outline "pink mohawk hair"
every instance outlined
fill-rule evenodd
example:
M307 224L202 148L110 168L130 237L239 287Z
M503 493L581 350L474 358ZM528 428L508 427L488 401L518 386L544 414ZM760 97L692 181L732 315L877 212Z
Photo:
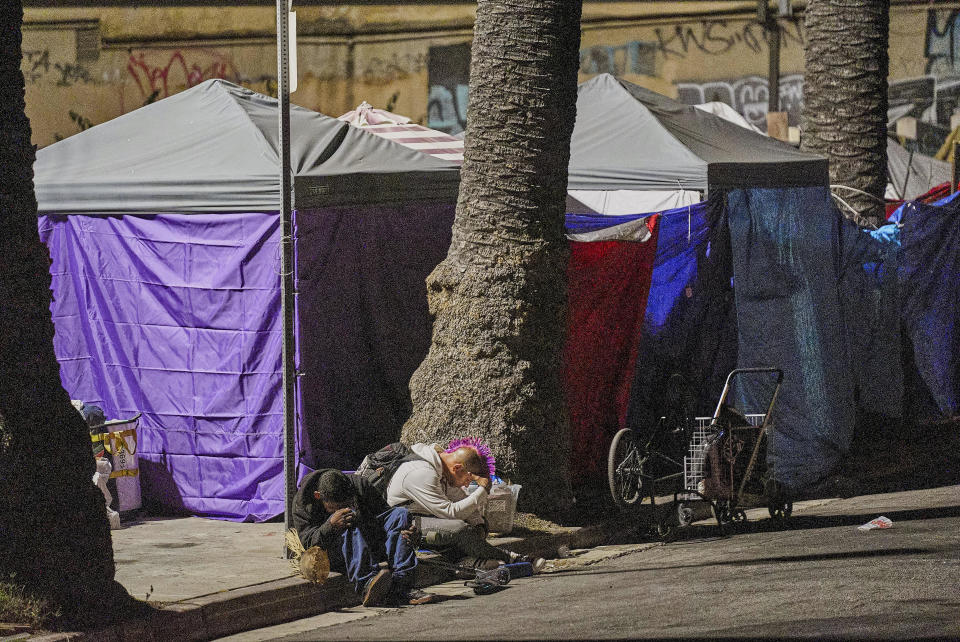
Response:
M467 437L458 439L451 441L445 451L448 453L453 452L458 449L464 447L470 448L476 451L486 462L491 478L496 475L495 459L489 447L476 437Z

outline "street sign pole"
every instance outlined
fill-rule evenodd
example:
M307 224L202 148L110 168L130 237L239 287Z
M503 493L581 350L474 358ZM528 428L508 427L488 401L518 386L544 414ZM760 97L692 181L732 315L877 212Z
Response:
M282 361L283 407L284 436L283 440L284 456L283 462L285 498L284 505L284 531L292 527L293 498L296 491L295 428L294 313L294 284L293 273L294 265L292 229L292 178L290 154L290 21L289 16L292 0L277 0L276 6L277 20L277 40L279 120L281 250L281 310L283 326ZM291 552L284 546L284 556L289 557Z

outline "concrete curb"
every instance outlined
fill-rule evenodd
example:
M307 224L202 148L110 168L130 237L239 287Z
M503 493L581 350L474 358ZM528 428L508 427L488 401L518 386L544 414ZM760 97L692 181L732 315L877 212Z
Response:
M170 640L197 641L214 639L358 604L359 601L347 581L340 574L332 574L328 581L321 586L299 578L288 578L240 588L163 606L149 619L133 620L117 624L95 631L81 633L70 632L31 637L31 642L165 642Z
M333 574L322 586L297 577L271 581L164 605L149 619L133 620L90 632L65 632L30 637L31 642L130 642L205 641L303 618L359 604L359 600L350 584L340 574ZM622 540L636 534L641 521L637 515L622 515L595 525L573 528L567 532L519 537L502 537L490 541L520 553L556 558L559 547L589 548ZM427 586L449 580L450 572L424 563L418 570L417 586Z

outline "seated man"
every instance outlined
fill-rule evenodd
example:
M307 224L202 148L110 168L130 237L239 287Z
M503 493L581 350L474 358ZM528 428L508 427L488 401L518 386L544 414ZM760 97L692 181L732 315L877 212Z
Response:
M497 548L486 542L486 529L480 507L486 498L491 486L490 472L486 461L474 447L462 446L446 453L438 445L417 443L411 446L411 450L422 459L403 463L393 475L387 487L387 502L392 506L408 506L411 512L416 514L425 545L438 552L457 558L462 566L478 569L492 569L502 563L525 561L533 562L536 572L542 568L544 561ZM473 481L480 487L469 495L462 489Z
M412 587L413 573L417 563L409 512L405 508L388 506L379 492L365 480L333 469L323 469L309 474L303 479L294 501L293 523L304 547L319 546L327 552L332 569L345 574L362 598L364 607L387 603L423 604L433 601L434 596ZM378 567L381 561L387 561L390 570Z

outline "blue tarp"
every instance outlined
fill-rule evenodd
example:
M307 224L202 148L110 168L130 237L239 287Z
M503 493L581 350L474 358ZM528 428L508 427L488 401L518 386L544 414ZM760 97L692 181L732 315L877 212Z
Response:
M651 216L651 214L610 215L600 215L570 214L566 214L565 226L568 234L578 234L598 231L633 221Z
M948 415L960 415L960 307L957 302L960 291L960 199L943 199L938 206L909 202L903 210L901 236L902 246L899 276L902 318L906 332L912 342L916 366L941 411Z
M904 387L904 373L902 357L898 270L900 250L900 230L895 224L886 225L877 230L864 230L845 218L841 223L841 236L842 258L839 278L851 372L854 380L854 392L857 408L870 414L896 418L903 417Z
M722 198L715 198L693 206L663 212L658 221L657 248L627 416L627 425L643 432L651 431L659 418L671 409L664 406L671 401L665 393L670 376L676 373L682 376L688 389L694 414L704 415L712 412L727 372L735 366L737 349L728 235Z
M728 192L728 212L732 247L739 339L739 367L779 366L784 372L784 382L775 411L776 428L772 436L767 459L775 477L789 489L798 490L815 483L833 471L851 443L854 422L852 382L845 368L848 361L838 289L840 216L833 205L827 187L735 190ZM757 377L747 378L739 391L743 410L752 413L765 409L774 381Z

